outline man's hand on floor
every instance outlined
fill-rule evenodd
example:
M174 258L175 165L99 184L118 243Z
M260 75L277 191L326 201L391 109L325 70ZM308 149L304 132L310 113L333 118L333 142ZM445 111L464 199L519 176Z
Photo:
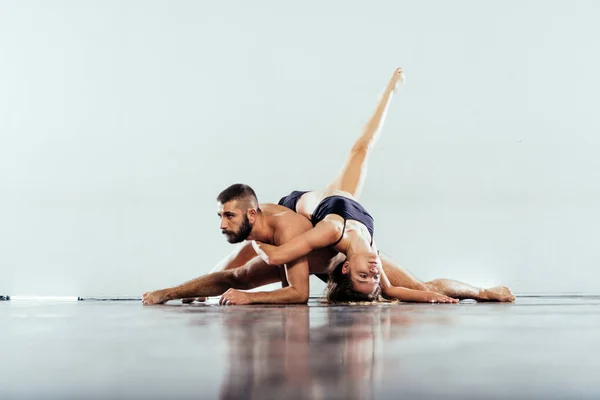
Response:
M234 289L229 289L222 295L219 301L219 305L244 305L251 304L251 300L250 295L246 292Z

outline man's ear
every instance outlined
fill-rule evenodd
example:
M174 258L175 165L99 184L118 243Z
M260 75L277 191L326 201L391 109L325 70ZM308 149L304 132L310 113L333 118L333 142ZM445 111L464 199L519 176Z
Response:
M247 215L248 219L252 225L253 224L254 224L256 220L257 214L257 210L254 208L250 208L249 210L248 208Z
M348 274L349 272L349 262L348 261L344 262L344 263L342 267L342 273L344 274Z

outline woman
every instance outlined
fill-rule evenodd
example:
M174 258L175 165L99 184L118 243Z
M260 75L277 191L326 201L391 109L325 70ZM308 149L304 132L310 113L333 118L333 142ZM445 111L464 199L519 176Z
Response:
M402 299L407 294L406 289L392 286L383 271L381 261L374 240L374 221L372 217L357 200L364 184L368 158L377 140L393 95L404 79L402 69L398 68L394 72L372 116L365 126L361 135L355 142L342 169L334 180L322 190L310 191L295 191L280 200L279 204L287 207L311 220L314 228L279 247L254 241L254 248L264 261L273 265L283 264L305 255L316 249L331 246L346 256L346 260L331 275L328 298L334 301L363 300L372 300L378 297L380 288L385 297ZM449 303L457 300L448 298Z
M364 184L368 158L377 140L393 95L404 80L402 68L398 68L394 72L373 114L352 147L343 167L334 180L322 190L302 192L295 191L281 199L278 203L310 219L314 227L281 246L275 246L253 241L253 246L258 255L268 264L281 265L308 254L313 250L329 246L346 255L346 260L338 265L331 273L327 282L327 296L330 301L371 301L377 299L381 293L386 298L417 302L441 302L454 303L459 300L441 294L445 293L460 298L472 298L482 301L514 301L514 297L507 287L499 286L489 289L479 289L457 281L441 279L426 283L420 282L386 256L380 257L374 238L374 219L357 200ZM392 286L382 266L382 257L387 270L394 273L394 281L403 286ZM441 293L434 298L430 297L432 292Z

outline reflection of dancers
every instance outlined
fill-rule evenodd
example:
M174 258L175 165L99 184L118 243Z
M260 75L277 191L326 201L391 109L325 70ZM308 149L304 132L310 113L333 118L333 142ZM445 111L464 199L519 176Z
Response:
M221 388L221 399L237 399L241 398L262 399L312 398L308 360L309 307L300 308L270 308L240 312L240 309L225 309L223 314L224 318L224 329L228 345L228 367Z
M372 397L372 384L376 377L379 350L382 346L377 344L381 339L381 327L390 323L390 308L371 308L367 312L349 313L336 308L307 307L295 308L270 308L255 310L226 309L223 315L228 344L228 368L221 386L221 398L291 399L295 398L318 399L366 399ZM326 313L326 321L323 326L310 328L310 320L320 319L321 313Z

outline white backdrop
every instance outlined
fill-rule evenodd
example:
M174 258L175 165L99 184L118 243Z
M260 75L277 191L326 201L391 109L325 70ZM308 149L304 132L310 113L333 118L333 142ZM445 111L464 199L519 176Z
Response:
M173 285L208 272L232 248L220 234L214 197L229 184L241 182L254 186L261 202L275 202L291 190L321 188L337 171L395 67L403 66L408 80L394 100L380 140L372 158L362 201L375 217L377 245L420 278L451 277L482 285L507 284L516 292L597 292L600 218L597 99L600 86L598 48L600 3L592 1L317 1L289 2L273 1L1 1L0 6L0 294L77 295L140 295L143 291ZM321 293L323 285L315 284L312 293Z

